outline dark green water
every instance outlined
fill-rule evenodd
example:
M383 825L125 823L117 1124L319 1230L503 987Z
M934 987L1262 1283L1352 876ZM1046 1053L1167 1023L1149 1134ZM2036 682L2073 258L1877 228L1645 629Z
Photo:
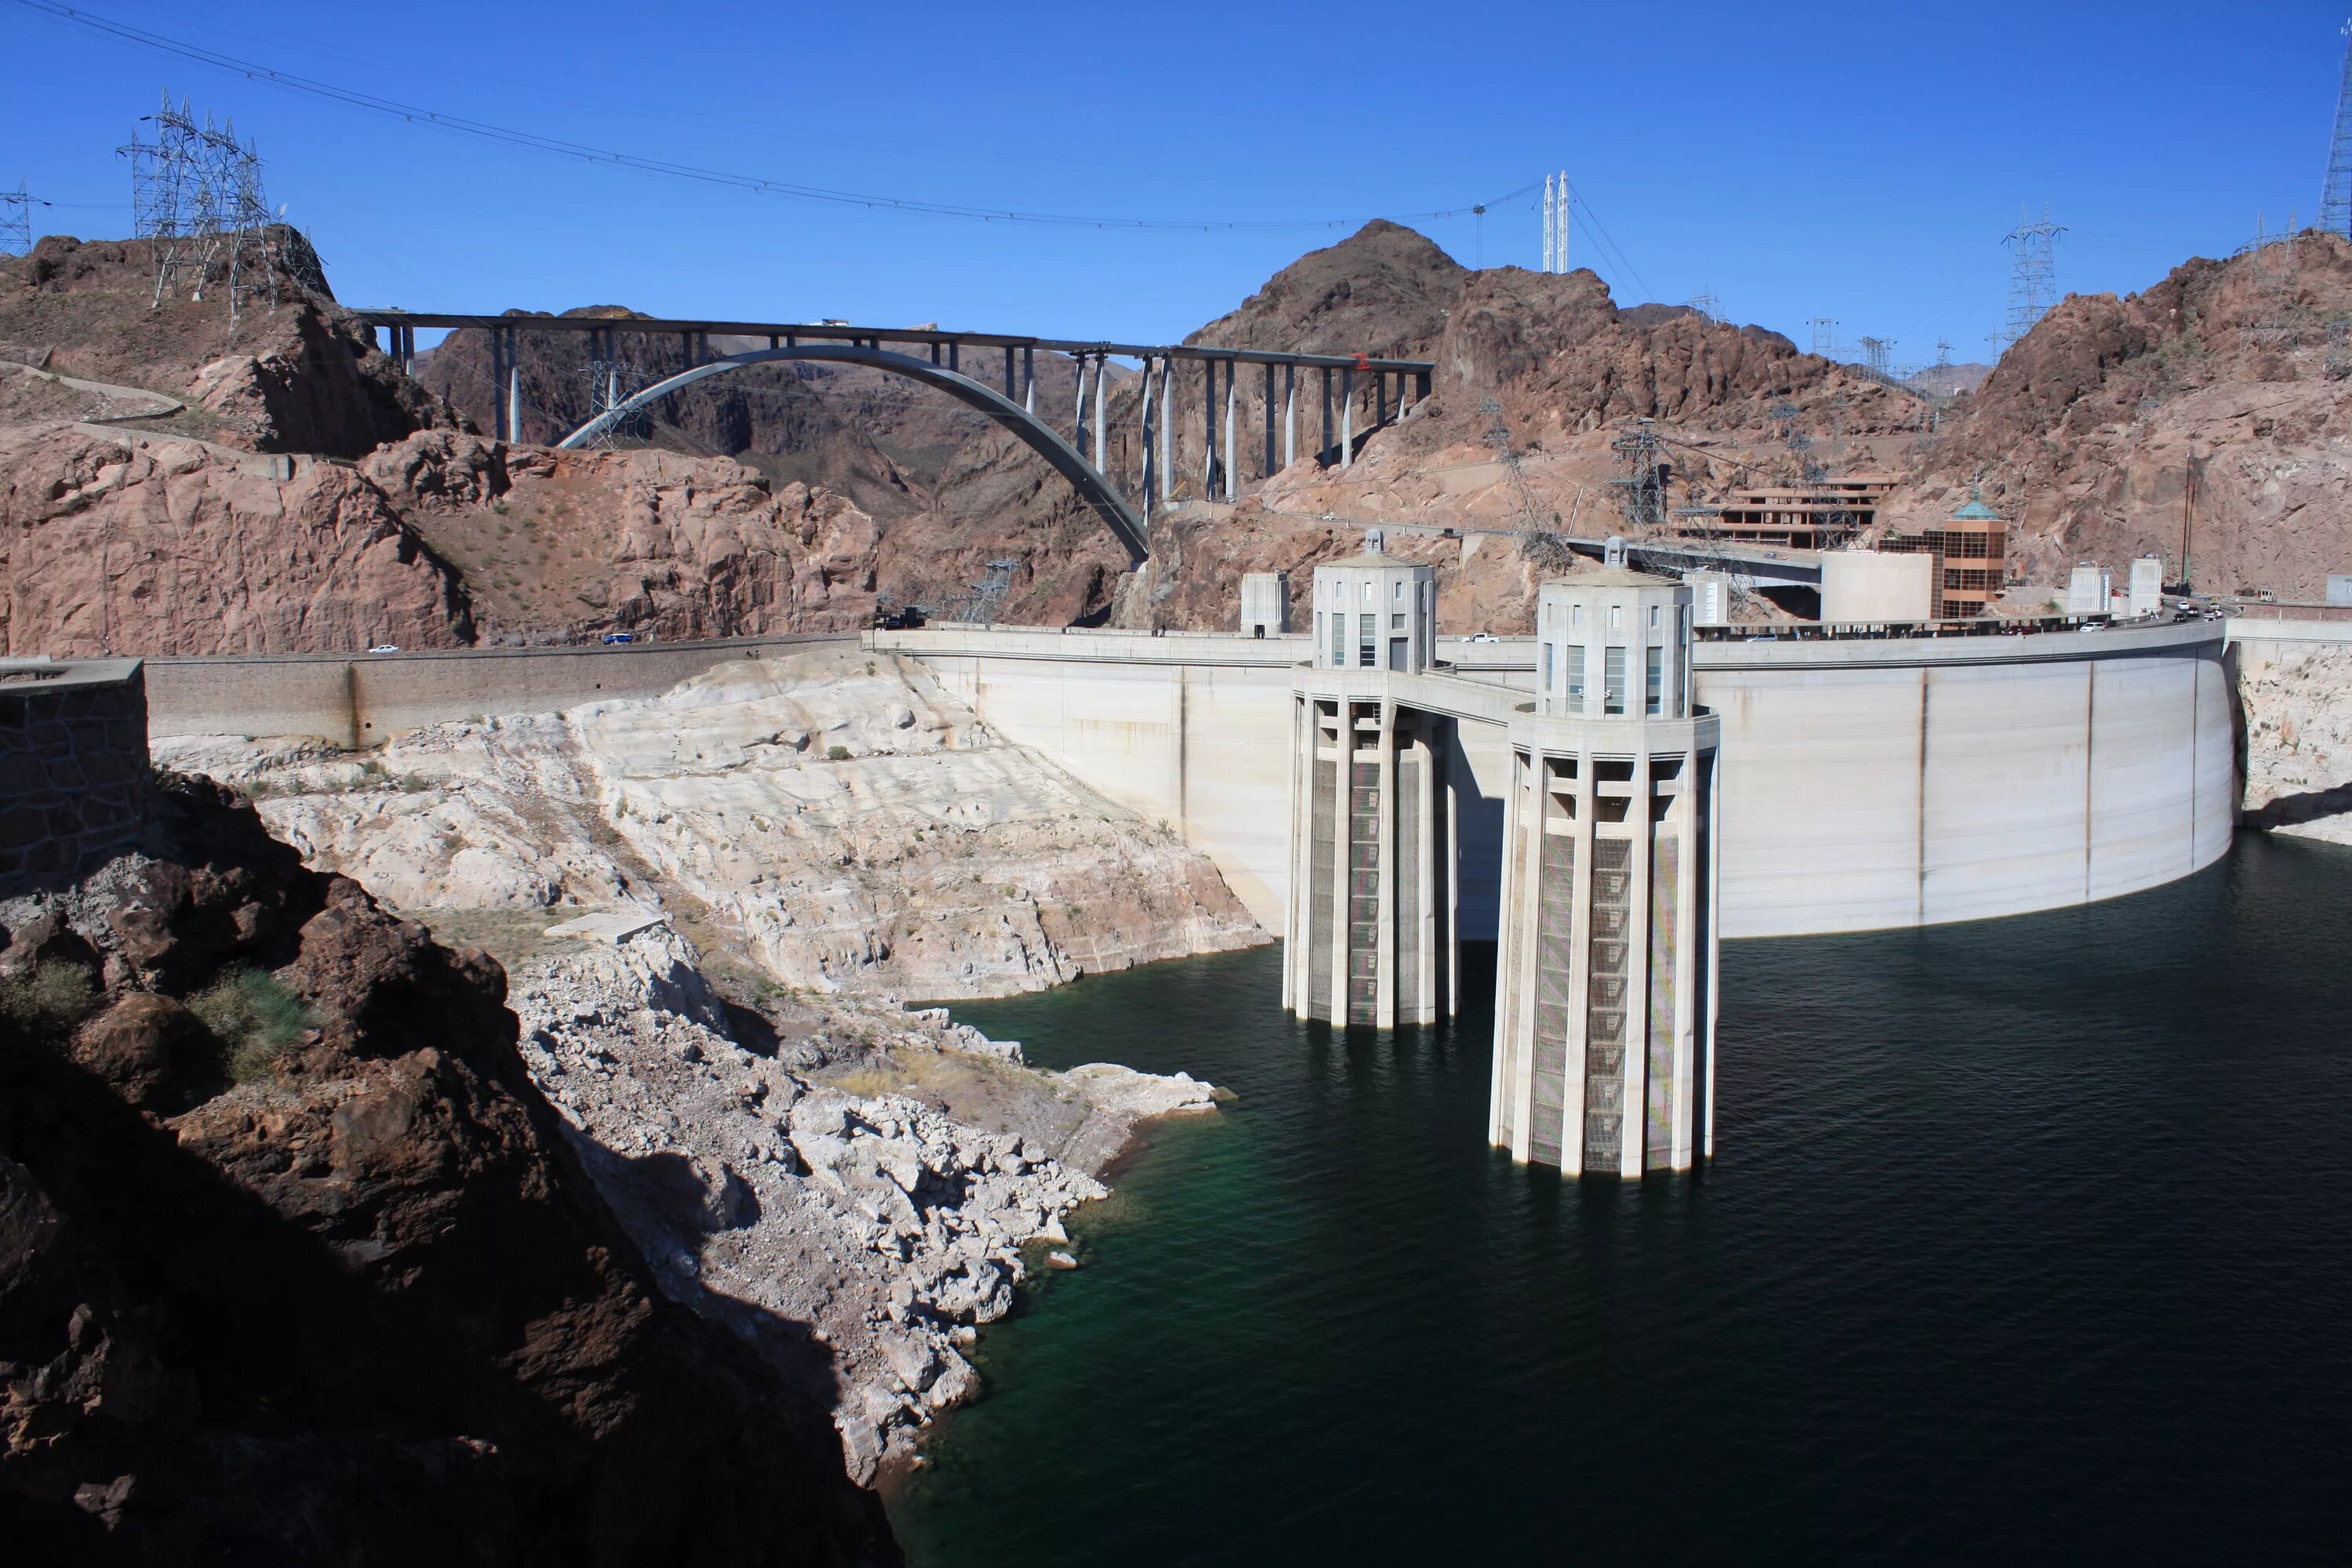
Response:
M1905 1560L2305 1561L2352 1556L2352 853L2249 835L2226 863L2179 886L2080 911L1917 931L1727 946L1717 1162L1697 1178L1577 1184L1515 1166L1483 1145L1490 1024L1484 1005L1449 1028L1382 1037L1297 1025L1280 1013L1276 951L1171 963L958 1014L1055 1067L1104 1058L1208 1077L1242 1096L1218 1118L1161 1131L1077 1229L1084 1269L1043 1280L1021 1314L983 1332L984 1400L950 1416L892 1515L916 1564Z

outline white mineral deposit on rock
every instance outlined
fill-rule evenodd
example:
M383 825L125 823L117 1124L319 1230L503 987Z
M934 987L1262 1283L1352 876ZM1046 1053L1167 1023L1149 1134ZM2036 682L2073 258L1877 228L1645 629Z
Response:
M916 664L840 647L724 664L656 700L603 701L564 713L433 726L364 755L227 738L160 744L159 760L247 786L274 829L320 868L344 872L406 911L656 909L707 921L777 983L806 989L943 999L1016 994L1143 962L1254 945L1266 940L1208 859L1026 751L997 740Z
M609 945L591 944L520 967L509 1000L521 1021L523 1058L667 1294L730 1323L811 1392L831 1401L852 1474L867 1480L883 1463L908 1457L917 1433L977 1385L964 1351L982 1325L1009 1310L1028 1243L1067 1243L1064 1216L1108 1191L1093 1174L1149 1116L1213 1109L1209 1086L1097 1065L1057 1075L1036 1072L938 1012L908 1013L875 1002L825 1003L825 1038L861 1037L844 1063L805 1040L765 1056L739 1044L685 942L656 925ZM1003 1127L984 1131L907 1093L862 1094L828 1078L857 1081L880 1067L994 1113ZM1054 1252L1049 1266L1075 1267L1067 1251Z

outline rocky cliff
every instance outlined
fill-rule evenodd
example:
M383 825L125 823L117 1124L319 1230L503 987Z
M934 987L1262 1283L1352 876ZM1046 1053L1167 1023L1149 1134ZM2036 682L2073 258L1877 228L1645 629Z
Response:
M11 655L211 654L461 646L475 639L472 612L455 571L406 524L383 490L346 466L304 459L290 479L274 478L232 450L211 444L68 423L0 426L0 643Z
M2344 518L2352 491L2352 461L2345 458L2347 376L2352 376L2352 245L2340 236L2314 231L2226 261L2192 258L2143 294L2069 296L2006 353L1916 468L1892 504L1927 518L1941 514L1981 481L1987 500L2018 522L2022 568L2034 581L2059 584L2078 558L2116 567L2146 552L2162 555L2175 581L2185 543L2192 583L2202 591L2267 587L2290 599L2321 598L2326 574L2352 562Z
M89 380L144 387L186 399L199 411L193 433L257 451L311 453L352 458L418 429L457 423L458 416L397 369L331 297L320 261L299 233L280 226L268 231L283 269L276 294L247 300L233 322L224 299L226 279L207 278L208 298L194 298L192 276L156 300L152 248L147 241L82 241L65 237L44 237L25 258L0 258L0 360L28 362Z
M68 889L0 909L0 1532L27 1562L887 1563L897 1557L874 1500L849 1483L819 1409L782 1387L760 1348L763 1335L805 1346L803 1329L777 1318L726 1330L667 1300L523 1067L499 966L478 953L451 953L343 879L309 871L225 790L169 777L160 785L154 852L121 858Z

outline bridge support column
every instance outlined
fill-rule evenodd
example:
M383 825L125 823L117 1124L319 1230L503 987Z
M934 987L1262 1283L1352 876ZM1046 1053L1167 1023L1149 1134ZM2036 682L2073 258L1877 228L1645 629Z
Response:
M1236 441L1236 363L1228 361L1226 365L1224 380L1223 434L1223 498L1229 502L1236 500L1238 484Z
M1284 416L1283 466L1286 469L1295 462L1297 409L1296 366L1286 363L1284 367Z
M1204 376L1203 405L1204 422L1203 469L1202 500L1207 501L1214 499L1216 488L1217 439L1216 418L1217 362L1213 358L1203 360Z
M1352 368L1342 369L1341 412L1341 426L1339 457L1339 466L1343 470L1352 467L1352 431L1353 393Z
M507 425L509 441L520 444L520 438L521 398L520 388L520 370L516 355L510 351L509 358L507 395Z
M1096 357L1095 395L1094 399L1095 437L1094 467L1108 480L1108 354L1098 353Z
M1035 384L1034 360L1034 346L1024 345L1022 351L1022 376L1023 391L1022 399L1025 412L1034 415L1035 410Z
M1387 372L1378 372L1375 377L1375 394L1376 397L1375 429L1385 425L1389 417L1389 376Z
M1174 420L1173 355L1162 357L1160 367L1160 500L1166 501L1172 500L1174 480Z
M506 381L507 332L503 328L493 328L490 332L492 410L494 440L508 439L508 432L505 426L505 405L500 394Z
M1088 357L1081 353L1074 357L1075 379L1075 404L1073 445L1081 457L1087 456L1087 390Z
M1015 395L1015 353L1013 345L1007 345L1003 352L1003 393L1007 401L1013 401Z
M1332 371L1328 366L1321 369L1322 413L1321 440L1318 451L1323 454L1330 454L1333 447Z
M1154 360L1147 355L1142 363L1140 404L1140 493L1144 517L1148 527L1152 516L1154 485L1156 478L1155 434Z
M1276 470L1276 368L1270 361L1265 367L1265 449L1262 477L1270 479Z

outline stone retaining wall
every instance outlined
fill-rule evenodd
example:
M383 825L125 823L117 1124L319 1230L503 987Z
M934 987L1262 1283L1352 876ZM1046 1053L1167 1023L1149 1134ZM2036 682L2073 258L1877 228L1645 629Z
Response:
M49 663L37 660L0 660L0 894L13 893L43 879L71 876L136 842L143 827L149 766L144 686L140 660L114 659Z

